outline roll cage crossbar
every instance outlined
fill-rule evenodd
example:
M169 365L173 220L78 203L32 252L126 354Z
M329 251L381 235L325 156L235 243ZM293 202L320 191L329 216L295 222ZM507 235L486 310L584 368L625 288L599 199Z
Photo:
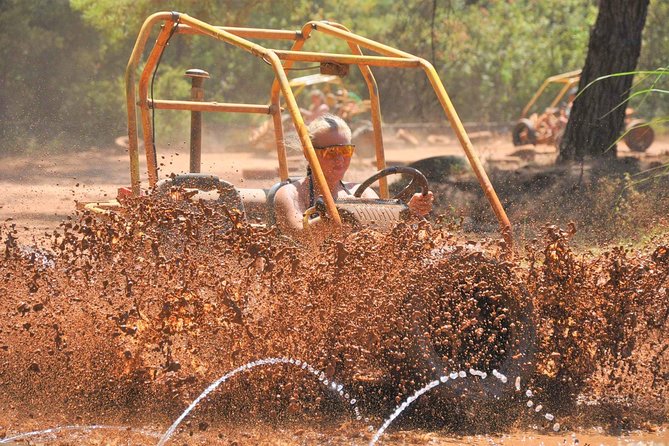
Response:
M563 85L550 103L549 108L554 108L571 88L579 83L581 73L581 69L549 77L542 84L526 105L521 112L520 118L526 118L528 115L530 110L549 85L554 84L561 84Z
M131 185L132 195L140 196L137 108L138 107L145 145L149 185L154 187L158 179L158 173L150 113L151 108L225 112L270 114L273 120L280 177L282 181L288 179L287 157L281 120L281 95L284 100L302 145L303 151L323 196L328 213L338 225L342 222L318 161L304 121L285 72L296 62L325 62L354 65L358 66L369 91L377 170L386 168L381 126L381 115L377 84L370 67L374 66L422 69L427 76L486 196L498 220L508 247L512 246L511 226L506 214L440 79L433 66L426 60L355 34L342 25L326 21L310 21L297 31L213 26L182 13L160 12L147 17L141 28L125 71ZM205 35L242 49L263 60L271 66L275 76L270 92L270 105L208 102L153 100L149 97L149 82L172 33ZM349 45L351 54L339 54L301 51L314 30L344 41ZM142 69L136 91L135 75L150 34L155 26L162 27ZM293 41L292 49L288 50L271 49L252 42L248 38ZM383 178L380 182L380 194L383 199L388 197L388 184ZM374 51L381 56L363 55L362 48Z

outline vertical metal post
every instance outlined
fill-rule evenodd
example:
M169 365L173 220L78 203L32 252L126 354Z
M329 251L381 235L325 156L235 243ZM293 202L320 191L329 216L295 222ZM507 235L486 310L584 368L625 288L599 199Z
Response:
M191 111L190 153L190 173L199 173L201 169L201 153L202 131L202 112L198 111ZM191 100L202 102L204 99L203 81L211 76L206 71L199 69L190 69L186 71L185 77L190 77L192 81L191 96Z

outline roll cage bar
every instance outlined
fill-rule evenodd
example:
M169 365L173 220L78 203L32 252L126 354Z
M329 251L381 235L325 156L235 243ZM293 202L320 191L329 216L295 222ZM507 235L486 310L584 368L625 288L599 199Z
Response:
M181 12L158 12L148 17L142 25L127 65L125 76L128 125L131 189L134 196L140 196L137 108L138 106L145 145L149 185L154 187L158 179L156 155L153 149L153 135L149 109L163 109L270 114L273 120L280 176L281 181L288 180L287 157L282 125L280 96L282 95L302 145L303 151L324 199L328 213L338 225L342 222L318 161L305 124L285 72L297 61L357 65L369 89L376 158L378 171L386 167L381 126L381 115L377 84L370 67L374 66L422 69L427 76L486 196L500 224L503 236L510 248L513 242L510 222L434 67L426 60L350 32L347 28L337 23L325 21L309 21L299 31L213 26ZM205 35L237 47L270 64L275 76L270 92L270 105L187 101L153 100L149 97L149 82L171 35L175 33ZM340 54L302 51L304 44L314 30L347 42L352 54ZM151 31L157 24L161 28L140 75L137 90L135 75ZM248 38L294 41L291 50L271 49L252 42ZM383 178L380 182L380 194L383 199L388 197L388 184ZM376 52L382 56L364 55L360 47Z
M549 108L555 108L557 105L564 96L573 86L578 84L580 80L581 70L576 70L565 73L552 76L546 79L539 88L526 105L521 112L520 118L526 118L530 110L549 85L554 84L564 84L550 103Z

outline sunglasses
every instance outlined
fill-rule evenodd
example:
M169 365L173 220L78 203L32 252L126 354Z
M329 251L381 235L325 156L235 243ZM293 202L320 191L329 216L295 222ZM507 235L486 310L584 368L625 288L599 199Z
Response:
M355 144L340 144L336 145L332 145L324 147L313 147L322 153L324 158L329 159L336 158L339 154L343 157L348 158L352 157L355 149Z

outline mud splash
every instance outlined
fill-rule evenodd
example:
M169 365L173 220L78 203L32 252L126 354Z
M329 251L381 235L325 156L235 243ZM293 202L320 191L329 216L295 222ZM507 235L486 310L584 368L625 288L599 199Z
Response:
M54 424L101 424L135 426L168 426L214 380L241 365L265 357L299 357L352 390L370 423L377 425L403 401L447 371L460 370L498 371L522 382L565 425L601 424L615 430L665 422L669 411L669 340L667 336L669 309L669 247L661 242L641 253L617 248L601 254L575 254L568 245L574 229L544 228L544 239L527 244L522 258L506 261L503 245L494 240L475 243L460 239L448 228L421 223L398 225L389 235L362 230L312 246L302 246L270 229L251 226L236 213L201 202L176 205L169 201L138 200L127 203L126 212L103 220L83 213L62 224L43 245L29 249L16 244L15 227L3 227L4 250L0 259L0 350L4 428L14 433ZM290 367L277 366L229 382L200 404L183 427L183 432L206 431L223 423L331 423L352 418L340 401ZM444 428L460 433L504 431L527 421L550 430L553 423L535 416L535 407L526 407L527 397L513 387L464 381L441 387L413 404L401 417L406 426Z

